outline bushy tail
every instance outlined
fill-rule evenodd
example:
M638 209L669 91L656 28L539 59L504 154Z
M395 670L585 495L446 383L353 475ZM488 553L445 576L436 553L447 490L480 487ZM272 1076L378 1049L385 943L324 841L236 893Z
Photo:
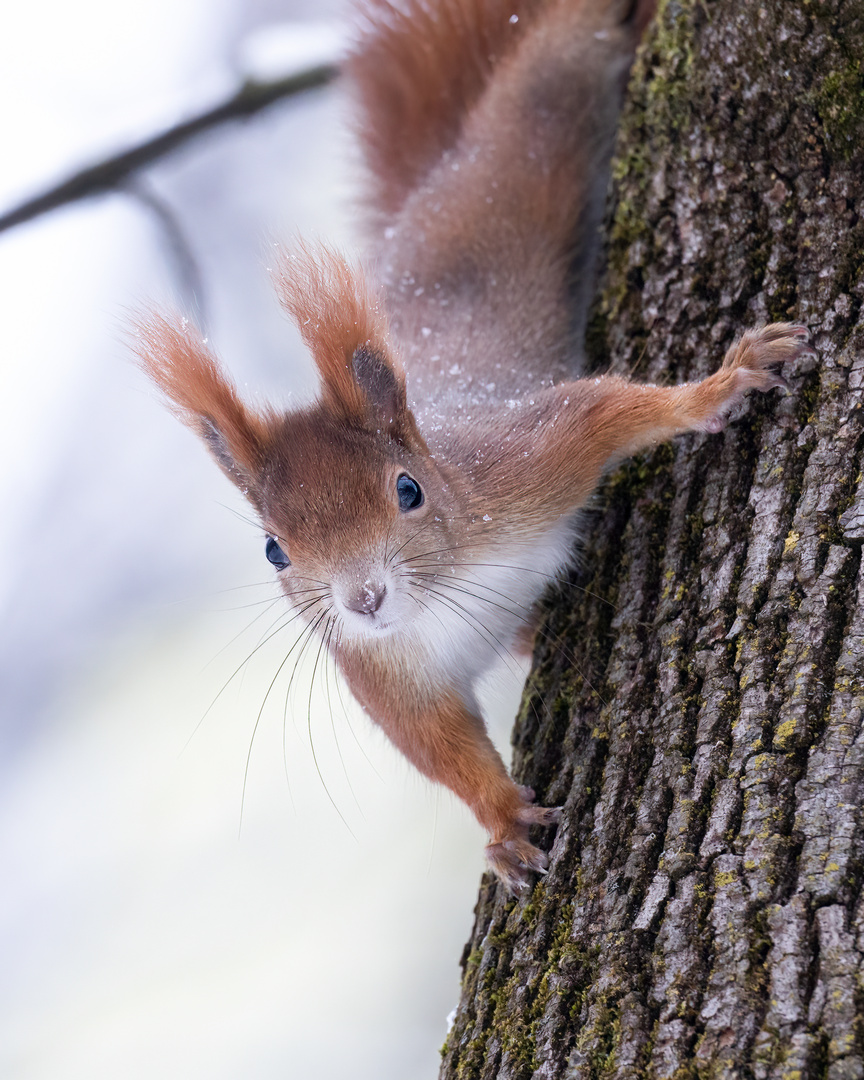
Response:
M357 45L345 67L354 82L359 105L358 134L371 177L369 200L373 209L386 217L394 215L440 157L457 142L465 117L479 98L495 66L511 52L536 14L546 6L549 0L408 0L398 5L390 0L366 0L362 7L363 23Z
M463 346L469 333L484 346L472 359L473 376L503 385L495 374L499 352L530 378L559 378L564 363L569 374L578 371L588 305L593 291L598 240L618 119L627 79L639 40L657 5L654 0L405 0L399 9L389 0L366 0L370 26L349 65L361 106L360 135L373 181L370 202L387 228L374 237L389 308L399 312L399 324L391 329L413 353L439 357Z

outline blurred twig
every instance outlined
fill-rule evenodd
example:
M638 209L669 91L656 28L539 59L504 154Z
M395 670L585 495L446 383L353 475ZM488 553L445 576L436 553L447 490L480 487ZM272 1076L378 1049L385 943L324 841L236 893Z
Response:
M199 134L221 124L253 115L274 102L328 84L336 75L336 68L329 64L322 64L286 78L270 82L247 82L234 96L217 106L175 126L137 146L82 170L39 195L28 200L0 216L0 233L66 204L117 189L135 172L177 148Z
M133 176L118 189L137 201L157 222L162 241L175 272L178 287L184 310L193 318L199 331L206 336L209 331L209 312L203 275L192 246L178 217L165 199L158 195L141 176Z

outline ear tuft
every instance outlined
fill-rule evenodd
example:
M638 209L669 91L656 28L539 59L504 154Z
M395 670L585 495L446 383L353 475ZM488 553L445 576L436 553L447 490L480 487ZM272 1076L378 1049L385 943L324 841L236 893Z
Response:
M291 251L282 255L273 276L282 305L292 317L312 354L322 380L322 397L325 405L342 415L360 420L366 417L370 405L377 406L376 387L386 382L401 388L401 401L405 407L404 374L388 350L386 320L364 277L348 265L344 258L323 245L312 249L299 242ZM362 359L358 370L356 356L375 358L376 374L366 386L361 373L372 370Z
M268 436L267 418L250 411L240 399L235 388L199 334L186 319L153 313L138 319L133 326L133 346L139 365L168 398L172 411L201 437L224 472L251 497L255 482L263 468Z

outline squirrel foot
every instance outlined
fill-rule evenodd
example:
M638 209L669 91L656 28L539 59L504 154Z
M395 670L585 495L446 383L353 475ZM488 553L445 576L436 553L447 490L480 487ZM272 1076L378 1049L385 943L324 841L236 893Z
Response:
M561 820L562 808L558 807L549 808L530 804L536 796L532 788L520 787L520 793L526 804L518 811L510 833L488 844L485 849L485 854L490 867L511 895L516 895L530 885L532 873L546 874L549 862L548 855L528 841L528 827L533 824L548 826L556 824Z

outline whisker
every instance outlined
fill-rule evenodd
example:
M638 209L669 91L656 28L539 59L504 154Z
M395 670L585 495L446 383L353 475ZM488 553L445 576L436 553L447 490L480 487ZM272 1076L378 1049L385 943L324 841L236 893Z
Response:
M237 611L247 610L267 604L271 605L283 598L280 593L279 595L243 604L220 608L209 608L208 613L225 613Z
M317 586L328 593L331 587L329 583L327 582L305 576L300 577L298 576L297 580L301 580ZM292 586L291 594L295 591Z
M437 584L463 593L491 606L496 607L518 619L529 627L535 622L533 609L514 600L499 590L494 589L481 581L470 578L450 575L419 573L416 578L423 579L431 576ZM470 589L455 585L454 580L474 587L483 589L509 601L509 606L480 595ZM552 643L553 639L538 626L535 630ZM564 651L563 655L575 663L575 658Z
M322 636L319 642L318 650L313 667L307 705L307 728L313 760L316 770L329 800L343 824L356 843L357 838L329 790L320 768L314 744L311 715L312 693L315 676L321 655L321 651L324 646L324 637ZM318 623L315 624L317 630Z
M470 590L454 584L442 575L432 575L436 585L463 593L481 602L494 606L520 620L526 625L531 626L534 622L532 610L514 601L510 602L529 614L523 615L512 608L480 595ZM585 674L574 653L563 646L559 639L555 638L538 625L534 631L558 651L576 670L591 691L603 705L607 703ZM457 580L486 589L506 598L505 594L467 578L458 578ZM416 578L427 578L431 575L416 575Z
M279 603L282 610L275 620L267 627L249 658L264 644L279 632L279 627L272 634L268 632L287 614L287 620L282 626L286 626L311 610L318 604L325 602L326 598L322 593L315 594L310 590L311 595L304 598L300 605L291 605L285 608L282 602L285 597L277 597L273 604ZM267 614L266 610L259 614ZM258 620L259 616L253 622Z
M367 753L352 724L350 710L346 705L342 692L342 676L339 669L338 654L341 641L341 626L333 648L334 673L336 689L343 715L350 733L360 752L378 779L384 782L383 777Z
M314 636L317 627L326 613L326 608L314 621L307 626L302 646L295 660L285 693L285 699L283 709L283 764L287 779L288 774L287 749L286 736L290 694L305 649ZM280 669L288 659L289 653L282 662Z
M291 593L298 591L293 588L294 582L301 581L309 583L311 585L315 585L325 590L329 591L330 587L330 583L304 575L297 574L293 569L289 579L292 585ZM285 538L275 533L271 533L267 534L272 536L286 549L290 549L291 546Z
M412 582L409 578L409 582L447 606L463 619L466 623L470 627L488 642L502 661L517 677L521 677L521 667L518 660L490 630L468 609L451 597L443 595L427 584L425 585L418 582ZM509 668L508 658L516 665L516 672Z
M389 565L391 557L388 549L392 539L392 522L389 522L387 528L384 544L384 557L383 561L386 568Z
M238 836L242 828L242 824L248 773L254 741L266 703L281 672L297 645L301 641L307 641L324 615L320 615L317 620L306 627L297 638L282 660L269 684L255 721L247 753L241 798L240 817Z
M422 601L414 594L409 594L414 601L424 610L428 612L435 617L441 626L446 629L445 625L439 614L432 606L427 604Z
M385 566L389 565L392 560L410 543L418 536L422 534L427 529L431 527L434 522L430 519L413 534L401 544L399 548L396 549L389 558L385 558Z
M434 574L437 583L443 586L450 587L466 594L484 603L488 603L512 615L521 621L526 625L530 625L534 622L532 609L526 607L514 601L511 601L524 611L529 613L527 616L521 615L516 611L503 605L463 588L452 585L449 580L443 580ZM488 589L498 595L507 597L506 595L479 582L474 583L471 579L465 578L459 578L458 580L471 584L476 584ZM533 713L539 722L541 718L533 701L533 700L530 703ZM567 657L567 653L563 652L565 656L578 671L579 667L573 656ZM545 637L553 644L552 639L538 626L537 631ZM544 702L543 709L547 716L550 715L549 705ZM586 683L590 686L586 677L583 675Z
M496 589L486 584L478 578L474 578L465 576L460 576L449 573L450 565L437 572L433 572L433 576L441 580L452 580L461 581L478 587L510 601L514 605L521 608L526 611L530 611L530 608L512 599L507 593ZM467 564L452 564L462 568ZM422 570L418 576L428 572Z
M200 605L205 601L214 598L223 596L237 591L275 585L274 579L266 581L237 586L221 590L209 591L203 594L196 594L165 602L165 607L172 607L191 604ZM218 609L216 610L234 610L233 609Z
M235 508L227 504L220 502L216 502L219 506L226 510L245 523L250 525L258 531L262 531L262 525L260 521L249 517L239 511Z
M505 598L506 594L497 591L467 578L457 578L441 575L417 575L416 578L432 578L435 584L477 599L481 602L497 608L526 623L530 623L531 609L515 601L511 601L514 606L529 614L523 615L513 607L508 606L484 596L480 596L473 591L453 582L457 581L483 588Z
M307 646L314 636L315 631L327 614L326 609L315 617L313 622L309 624L308 628L309 632L306 636L303 646L297 656L291 674L286 692L286 697L290 693L299 670L299 666L301 662Z
M574 589L610 607L613 611L617 611L616 605L607 599L567 578L556 575L551 575L533 568L521 566L509 563L490 563L469 561L447 563L443 568L441 562L419 563L419 567L429 567L440 573L444 569L454 567L470 569L476 567L496 569L513 570L542 577L551 583ZM403 564L417 560L425 556L419 555L403 560ZM441 550L458 550L454 548Z
M195 727L181 750L181 755L185 750L207 717L230 684L245 667L256 653L270 640L288 626L292 622L314 606L319 601L315 600L309 602L303 608L297 609L283 623L261 640L257 644L248 655L235 669L222 686L209 705Z
M506 659L502 658L500 652L498 657L504 660L505 664L514 676L515 677L524 683L527 680L524 680L523 673L521 669L517 672L513 672L509 667L509 665L506 665ZM541 717L533 700L530 701L530 706L535 717L538 721L539 722L541 721ZM543 705L543 710L546 715L550 717L551 713L549 706L544 700ZM483 601L485 601L485 598L476 596L476 594L468 593L468 595L472 595L476 599ZM426 605L422 605L428 610L429 610L438 617L436 612L432 611L432 609L427 607ZM508 653L514 661L515 662L517 662L515 657L512 657L512 652L511 654L509 650L507 650ZM519 613L511 613L514 614L514 615L519 618L523 618L517 614ZM527 623L528 622L527 618L522 620L526 622ZM461 590L459 591L467 592L467 590ZM430 866L431 864L431 854L430 856ZM439 599L443 600L444 598L439 597ZM586 683L588 682L587 678L586 680L585 679ZM439 618L439 622L441 622L440 617ZM495 605L498 606L502 606L500 605ZM498 640L496 637L496 641Z
M510 564L467 561L468 562L448 562L446 566L470 569L476 567L495 569L510 569L542 577L549 582L577 590L616 611L616 605L604 597L560 575L550 575L535 568ZM466 550L466 545L457 544L423 552L403 559L401 565L416 564L423 569L427 567L440 572L443 568L439 561L424 563L418 561L432 556ZM397 550L401 551L409 541ZM646 626L649 624L639 623Z
M226 644L222 646L204 666L199 673L199 675L206 671L226 650L253 627L256 622L267 614L273 606L280 602L280 597L277 596L265 602L269 605L261 611L244 627L229 640ZM284 614L284 612L280 612L280 619Z
M329 594L329 587L318 586L302 589L292 589L289 598L280 592L281 599L287 599L290 606L297 606L297 596L304 597L309 594L318 594L323 598ZM304 602L301 598L300 602Z
M328 710L330 717L331 728L341 767L354 802L365 821L365 815L352 785L350 775L345 763L338 737L332 703L329 677L331 659L335 663L330 646L337 619L336 615L332 615L325 637L324 676Z
M442 548L429 550L407 558L403 560L403 563L413 562L417 559L428 557L438 554L443 554L454 551L462 551L467 547L463 544L456 544Z
M266 581L245 584L215 591L212 595L218 596L246 589L257 588L265 586L271 586L277 583L273 577L269 577Z

